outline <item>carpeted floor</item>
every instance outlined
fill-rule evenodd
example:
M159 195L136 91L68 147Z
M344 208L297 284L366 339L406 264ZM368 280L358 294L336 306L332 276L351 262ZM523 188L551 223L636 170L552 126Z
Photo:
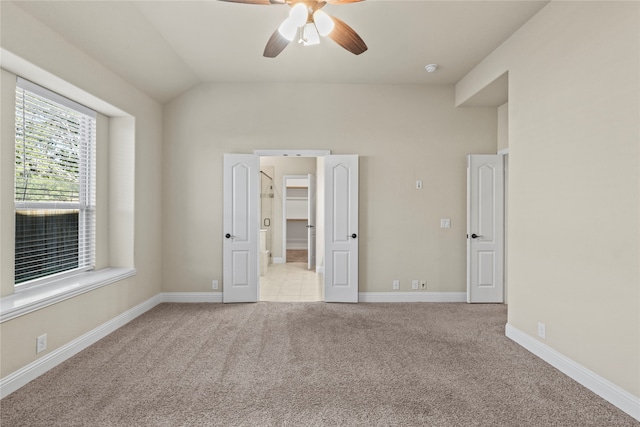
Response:
M1 401L1 426L353 426L636 426L640 425L631 418L504 337L505 305L432 304L422 303L405 304L258 303L254 304L161 304Z

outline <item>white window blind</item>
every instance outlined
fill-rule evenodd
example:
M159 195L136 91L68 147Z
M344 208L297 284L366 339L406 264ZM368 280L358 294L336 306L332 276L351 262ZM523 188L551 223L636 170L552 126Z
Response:
M15 284L21 284L53 275L92 269L94 264L95 232L95 112L85 107L35 84L19 78L16 91L15 192Z

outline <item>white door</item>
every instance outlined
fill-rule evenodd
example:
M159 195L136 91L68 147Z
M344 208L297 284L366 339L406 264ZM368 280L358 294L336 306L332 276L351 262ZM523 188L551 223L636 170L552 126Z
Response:
M259 157L255 155L237 154L225 154L223 168L224 172L223 183L223 302L256 302L258 298L258 280L259 276L258 259L258 237L259 221L258 217Z
M316 262L316 183L315 176L309 173L308 178L308 192L307 196L308 204L307 202L308 214L307 216L308 220L307 228L308 240L308 269L310 270L315 268Z
M467 302L472 303L504 303L504 165L503 155L469 155L467 161Z
M325 270L324 277L326 302L358 302L358 155L330 155L325 157Z

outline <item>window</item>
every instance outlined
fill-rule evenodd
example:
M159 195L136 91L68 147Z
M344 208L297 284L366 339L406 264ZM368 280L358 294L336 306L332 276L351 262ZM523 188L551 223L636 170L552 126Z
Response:
M53 275L90 270L94 267L95 229L95 160L96 112L28 81L18 78L16 93L15 194L15 285L22 284Z

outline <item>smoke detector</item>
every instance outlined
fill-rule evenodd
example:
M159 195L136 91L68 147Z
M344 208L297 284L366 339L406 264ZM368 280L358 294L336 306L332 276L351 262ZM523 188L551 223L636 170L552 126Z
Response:
M432 73L436 71L438 67L438 65L436 64L429 64L425 66L425 70L429 73Z

